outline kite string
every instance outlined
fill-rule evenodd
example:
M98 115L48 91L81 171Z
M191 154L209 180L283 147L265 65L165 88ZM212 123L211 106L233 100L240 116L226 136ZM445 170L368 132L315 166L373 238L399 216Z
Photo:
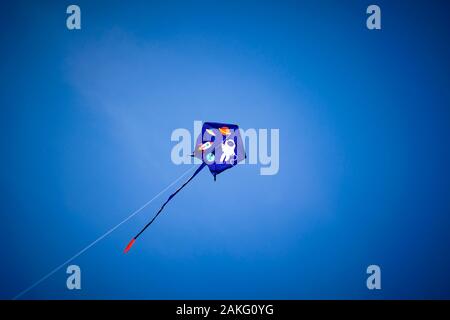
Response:
M193 175L180 187L172 194L169 197L160 208L156 214L144 227L133 239L137 239L156 219L162 211L168 202L179 192L200 172L206 165L204 161L197 169Z
M97 243L113 232L123 224L129 220L148 206L152 202L165 192L185 176L195 168L195 165L185 172L165 188L138 209L131 213L130 215L108 231L81 250L63 263L58 266L44 276L33 284L16 295L12 300L16 300L43 282L54 274L67 264L74 260L88 250Z

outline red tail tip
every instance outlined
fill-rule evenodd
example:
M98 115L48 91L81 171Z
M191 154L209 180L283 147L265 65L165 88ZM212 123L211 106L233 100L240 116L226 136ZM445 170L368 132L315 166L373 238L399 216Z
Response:
M124 253L126 253L130 250L134 243L136 239L134 237L128 244L126 248L124 249Z

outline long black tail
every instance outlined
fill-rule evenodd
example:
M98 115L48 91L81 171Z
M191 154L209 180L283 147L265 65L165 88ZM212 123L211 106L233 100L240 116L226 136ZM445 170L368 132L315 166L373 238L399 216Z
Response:
M124 253L127 253L131 248L138 237L151 225L162 211L168 202L180 191L206 166L207 165L203 162L190 178L179 188L172 194L169 197L164 203L153 218L148 222L136 236L131 240L127 246L124 251Z

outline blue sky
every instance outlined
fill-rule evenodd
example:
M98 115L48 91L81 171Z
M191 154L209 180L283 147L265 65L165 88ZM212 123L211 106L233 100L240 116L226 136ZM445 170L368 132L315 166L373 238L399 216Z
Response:
M260 176L258 165L238 166L219 175L216 183L205 169L178 195L126 256L121 252L132 236L146 223L169 194L169 190L131 220L72 262L82 269L82 291L67 291L65 267L22 297L29 299L305 299L450 298L449 254L450 192L449 32L448 5L445 1L376 1L382 11L382 31L369 31L365 26L367 1L77 1L82 13L82 30L69 32L65 25L67 3L63 1L15 2L0 10L1 82L1 213L0 236L3 246L0 270L0 298L10 299L111 228L189 169L189 165L175 166L170 159L172 131L177 128L193 129L194 120L236 123L245 128L280 129L280 170L276 176ZM366 287L366 267L372 263L382 267L382 291L369 291ZM233 210L221 205L227 194L232 195Z

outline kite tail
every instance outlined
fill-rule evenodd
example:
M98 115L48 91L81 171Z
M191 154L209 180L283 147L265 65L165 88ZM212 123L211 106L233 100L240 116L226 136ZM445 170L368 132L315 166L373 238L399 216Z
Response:
M206 164L207 163L203 162L190 178L179 188L172 194L169 197L166 201L161 207L156 214L151 220L150 222L146 224L142 230L129 242L127 246L124 250L124 253L127 253L131 248L135 242L138 237L151 225L161 212L169 201L180 191L206 166Z

